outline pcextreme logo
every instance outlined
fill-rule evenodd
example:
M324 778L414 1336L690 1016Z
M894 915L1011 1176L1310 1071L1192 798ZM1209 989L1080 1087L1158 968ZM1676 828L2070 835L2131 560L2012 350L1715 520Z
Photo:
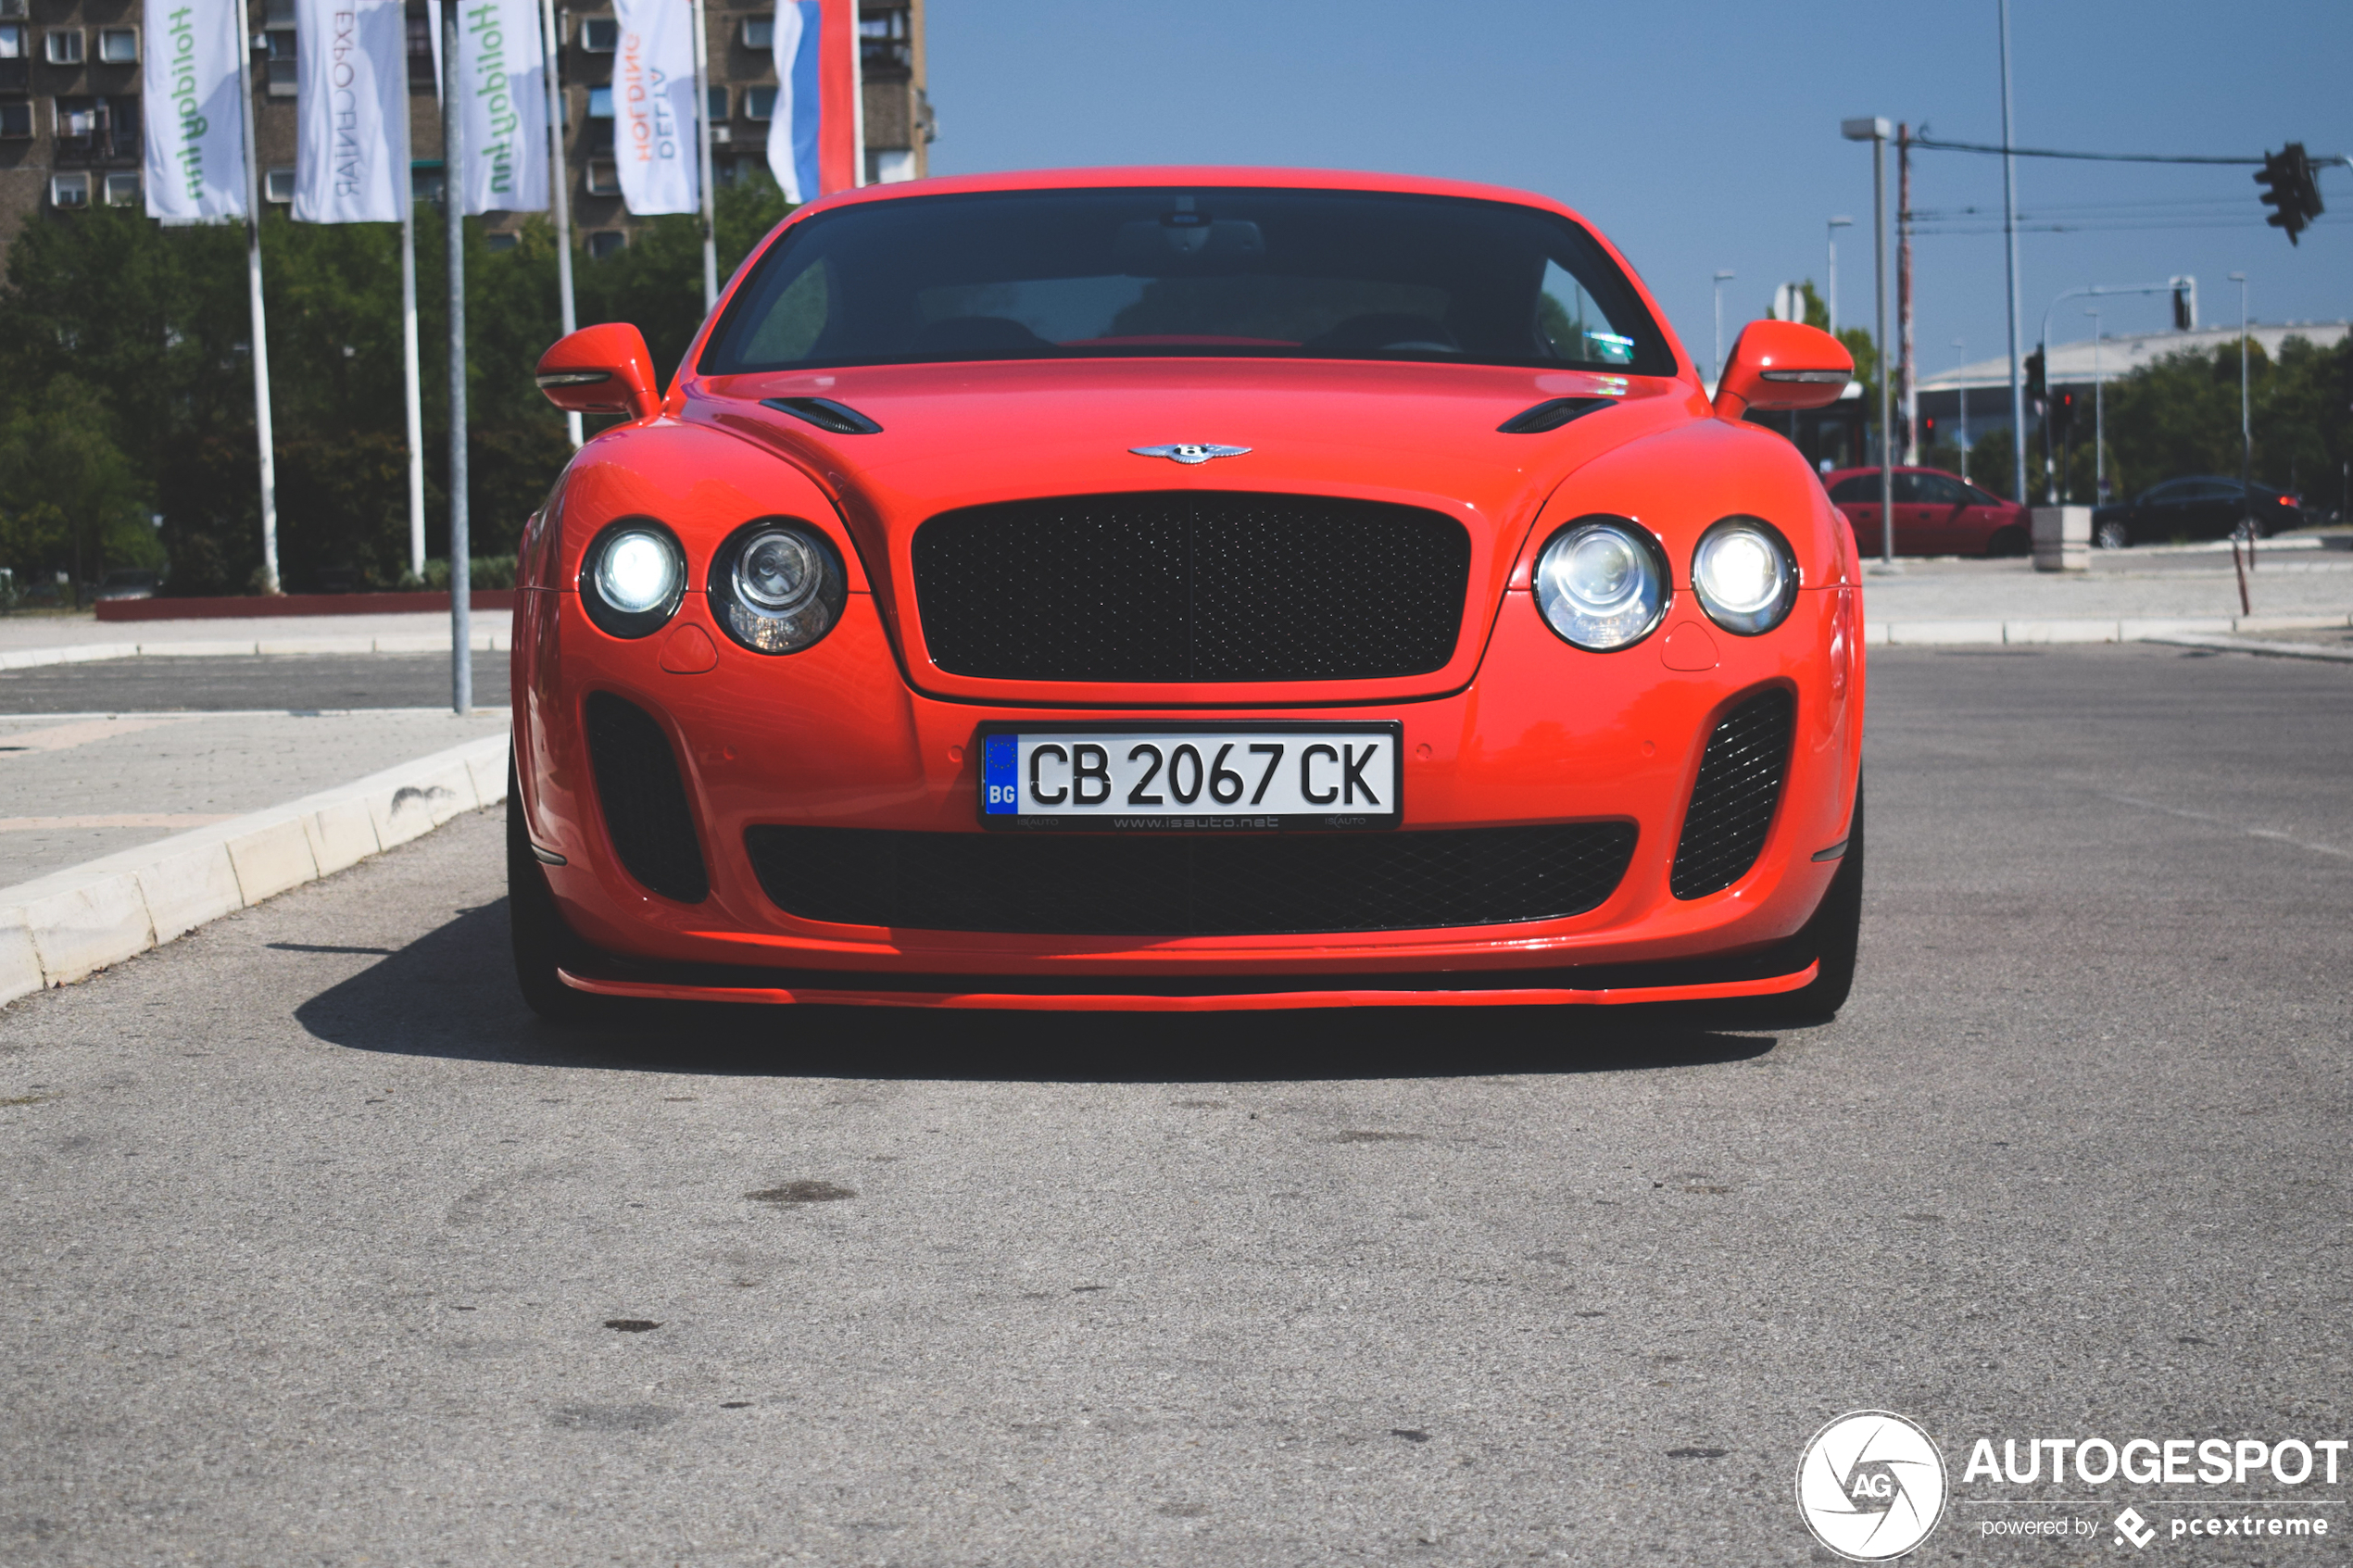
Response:
M1803 1451L1796 1477L1796 1501L1811 1532L1826 1549L1852 1562L1876 1562L1905 1555L1928 1537L1942 1516L1947 1491L1946 1467L1935 1445L1917 1424L1890 1411L1860 1411L1839 1416L1818 1432Z

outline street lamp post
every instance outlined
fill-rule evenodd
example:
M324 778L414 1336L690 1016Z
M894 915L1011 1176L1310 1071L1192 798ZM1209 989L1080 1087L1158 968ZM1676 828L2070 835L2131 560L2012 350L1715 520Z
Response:
M2248 384L2248 339L2247 275L2243 272L2231 272L2227 278L2238 284L2242 304L2240 347L2241 372L2242 474L2242 527L2251 524L2251 428Z
M1847 119L1841 124L1844 139L1871 142L1873 157L1873 225L1876 332L1874 345L1878 361L1880 391L1881 556L1877 570L1885 573L1895 571L1893 555L1893 385L1888 371L1888 313L1886 268L1885 150L1892 128L1884 117Z
M1714 272L1714 381L1719 383L1723 360L1721 296L1723 282L1732 280L1736 274L1730 270L1719 270Z
M2093 320L2094 372L2095 421L2095 478L2094 505L2104 504L2106 499L2104 459L2104 383L2102 375L2100 310L2093 307L2083 312Z
M2015 499L2023 504L2028 500L2026 458L2025 401L2020 347L2020 309L2013 140L2008 0L1998 0L2005 218L2004 223Z
M1837 232L1842 228L1854 226L1852 217L1838 216L1828 219L1828 297L1826 301L1830 330L1834 335L1838 329L1838 271Z
M1969 393L1967 383L1964 380L1958 387L1959 410L1957 441L1960 457L1960 475L1965 482L1969 479ZM1965 338L1956 336L1951 345L1958 352L1965 351Z

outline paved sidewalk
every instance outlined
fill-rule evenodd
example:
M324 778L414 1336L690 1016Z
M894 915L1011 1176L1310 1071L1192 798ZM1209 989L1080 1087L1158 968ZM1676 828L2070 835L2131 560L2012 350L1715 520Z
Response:
M2236 577L2227 552L2154 556L2094 551L2092 570L2082 573L2043 573L2023 557L1992 560L1941 558L1900 560L1898 574L1867 576L1864 593L1867 621L1889 623L1975 620L2121 620L2241 617ZM2353 614L2353 553L2266 548L2248 579L2249 611L2258 618Z
M87 614L0 616L0 671L84 660L149 657L434 652L450 647L450 626L446 613L424 613L106 622ZM511 615L507 611L483 611L474 616L470 642L476 650L504 650L509 646Z
M446 710L384 709L339 713L143 713L104 718L0 715L0 889L167 836L323 790L466 741L504 733L510 723L505 708L492 708L461 719Z

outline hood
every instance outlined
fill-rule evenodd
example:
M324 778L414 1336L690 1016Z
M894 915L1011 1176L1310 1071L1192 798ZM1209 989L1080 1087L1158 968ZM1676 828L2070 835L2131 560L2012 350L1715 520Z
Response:
M1024 498L1196 490L1347 497L1426 508L1458 520L1471 538L1468 597L1455 661L1431 675L1365 684L1367 698L1451 690L1466 682L1517 555L1547 495L1574 468L1638 437L1709 415L1703 395L1686 381L1495 367L1256 359L1156 358L875 367L686 379L672 399L678 419L722 429L781 456L813 477L840 510L915 686L937 695L982 698L1012 695L996 683L951 675L929 664L914 616L911 540L926 519L954 508ZM813 396L846 406L881 428L869 434L835 433L761 402ZM1547 433L1510 435L1496 427L1537 404L1558 398L1594 399L1596 408ZM1214 444L1248 451L1192 464L1135 454L1133 447ZM1288 700L1282 692L1189 690L1189 700ZM1145 692L1088 691L1083 700L1165 701L1165 687Z

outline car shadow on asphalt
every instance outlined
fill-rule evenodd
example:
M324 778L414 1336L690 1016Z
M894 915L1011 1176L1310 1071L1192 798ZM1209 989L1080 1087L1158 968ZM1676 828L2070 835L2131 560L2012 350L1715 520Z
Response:
M295 1017L313 1037L354 1050L590 1069L712 1074L994 1081L1225 1082L1621 1072L1701 1066L1753 1060L1776 1048L1774 1034L1730 1027L1703 1012L1673 1008L1406 1008L1196 1014L1068 1013L636 1003L617 1005L610 1024L573 1030L544 1024L526 1010L510 970L507 902L474 908L298 1006Z

